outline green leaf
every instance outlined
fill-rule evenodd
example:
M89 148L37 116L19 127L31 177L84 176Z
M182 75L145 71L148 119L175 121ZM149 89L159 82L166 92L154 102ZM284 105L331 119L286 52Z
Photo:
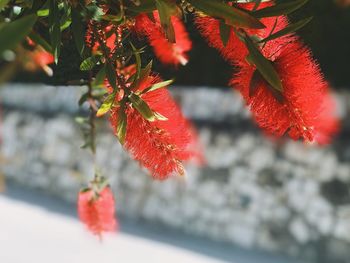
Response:
M257 85L261 79L262 77L259 71L256 69L253 74L250 82L249 89L249 97L253 97L255 94L257 89Z
M38 44L46 50L47 52L52 53L52 49L49 43L38 34L32 31L29 35L30 39L34 41L37 45Z
M141 69L139 80L142 81L150 75L151 73L153 63L152 59L147 65L145 68Z
M75 44L81 56L83 57L84 52L85 48L85 32L80 13L74 8L72 8L71 15L72 22L71 24L71 28Z
M131 48L132 46L133 53L135 57L136 63L136 79L139 79L141 70L141 59L140 55L139 50L136 49L134 45L130 42Z
M0 10L4 8L5 6L6 8L7 3L8 5L9 0L0 0Z
M221 21L220 22L220 35L223 45L226 46L229 40L231 31L231 27L227 25Z
M165 87L173 83L175 81L172 79L170 80L159 82L147 88L142 91L142 94L154 91L161 88Z
M256 10L259 6L261 4L262 0L253 0L253 1L255 4L253 8L253 10Z
M49 16L50 12L50 9L46 8L48 9L41 9L37 11L37 16L40 17L45 17Z
M98 6L94 3L91 3L85 7L85 11L87 12L87 17L89 17L94 20L99 21L101 20L103 15L105 15L104 9Z
M107 97L102 104L98 110L96 114L97 117L100 117L106 114L111 108L114 103L115 99L115 94L113 93L107 96Z
M91 70L99 63L102 56L100 55L94 55L90 57L89 57L83 61L80 65L80 70L83 71L87 71Z
M58 63L58 59L60 54L61 42L61 37L60 20L58 2L54 0L50 0L50 5L49 24L49 28L51 43L52 48L55 61L56 65Z
M272 34L264 39L260 40L259 43L261 43L269 41L294 32L305 26L307 24L313 19L313 17L309 17L309 18L304 19L297 22L293 24L288 25L287 27L273 34Z
M125 105L123 105L119 108L118 115L118 122L116 131L116 135L118 138L121 144L124 145L125 141L127 124L127 117L125 111Z
M155 10L156 10L156 5L154 0L141 0L139 3L139 5L135 5L132 1L128 1L126 2L128 10L137 14L142 13L149 13Z
M138 87L140 83L144 81L151 73L152 66L153 62L151 60L145 68L141 69L139 78L135 78L137 77L135 73L130 79L133 83L130 88L132 90L136 87Z
M94 88L98 88L102 86L103 86L105 78L106 78L106 66L103 66L96 75L95 79L93 80L92 85Z
M155 118L158 120L163 121L167 121L168 119L168 118L161 114L157 112L154 112Z
M153 121L156 119L154 114L152 110L151 110L146 102L139 96L134 93L132 93L129 95L129 99L132 104L133 107L141 114L143 118L149 121Z
M266 85L263 86L265 87L271 92L273 96L279 103L283 103L284 101L285 100L283 95L282 92L275 89L267 82L266 81L258 70L256 69L253 74L250 82L249 93L249 97L253 97L256 94L258 86L259 83L262 82Z
M107 63L106 66L106 75L109 83L112 87L115 92L118 89L116 83L116 71L113 65L109 63Z
M102 16L101 18L104 20L112 22L118 22L122 21L123 17L124 17L124 13L122 12L121 12L117 15L113 15L107 14Z
M88 121L88 119L83 117L76 117L75 120L75 122L81 125L87 123Z
M166 37L170 42L175 43L175 33L173 25L171 21L171 16L175 14L176 14L176 10L177 8L176 4L171 1L167 0L155 0L159 15L160 19L161 25L165 33Z
M63 10L63 14L60 20L60 30L63 31L68 28L71 24L71 7L65 2L64 2L59 6L63 5L62 12Z
M23 40L30 32L37 19L37 15L29 15L8 23L4 23L0 29L0 54L1 54L6 50L15 48L17 44Z
M262 55L260 51L253 42L248 35L244 35L244 40L249 51L249 60L253 62L258 70L266 81L275 89L281 92L283 91L283 86L278 74L275 69L272 63Z
M187 1L197 9L210 16L220 18L224 20L226 24L237 27L244 28L254 28L258 29L265 28L265 25L261 23L258 19L252 16L247 12L234 7L232 7L223 2L219 0L189 0Z
M86 102L89 96L89 93L87 92L83 94L80 98L78 102L78 105L81 106Z
M269 17L284 15L286 15L293 12L298 9L304 5L309 1L307 0L293 0L286 2L274 5L274 6L267 7L262 9L256 10L251 13L254 17L258 18Z

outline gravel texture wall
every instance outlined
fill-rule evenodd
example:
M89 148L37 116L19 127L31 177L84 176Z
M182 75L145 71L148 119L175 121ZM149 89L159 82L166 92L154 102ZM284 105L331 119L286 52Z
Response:
M344 120L343 131L333 145L321 148L290 141L274 141L263 136L250 120L239 96L229 90L209 88L180 88L171 90L182 106L184 113L196 123L205 151L207 166L199 168L188 166L186 177L172 178L164 182L154 181L122 150L107 124L102 119L98 123L98 163L104 175L108 176L115 193L119 213L129 217L164 224L183 231L217 240L231 242L247 248L275 251L306 259L310 262L344 263L350 260L350 139L348 135L350 118L346 121L349 111L350 93L338 94L339 111ZM74 203L78 189L92 178L94 168L91 155L78 147L83 143L80 131L74 120L75 116L86 114L86 109L78 109L77 102L84 88L64 87L11 85L0 89L0 95L3 111L1 126L0 171L9 179L32 188L42 189Z

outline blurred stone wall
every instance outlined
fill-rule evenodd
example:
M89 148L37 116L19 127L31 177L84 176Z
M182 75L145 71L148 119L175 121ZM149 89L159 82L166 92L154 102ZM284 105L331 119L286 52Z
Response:
M108 176L117 198L118 213L128 217L166 225L193 234L217 240L231 242L244 247L280 252L306 259L310 262L345 263L350 261L350 139L348 135L350 120L344 121L343 131L331 146L321 148L290 141L273 141L263 136L250 120L239 96L229 90L209 88L180 88L171 90L182 106L184 112L197 125L207 160L207 166L200 168L188 166L186 177L172 178L164 182L153 181L121 148L104 120L98 121L98 163L104 175ZM31 86L11 85L0 89L2 109L0 159L0 170L8 179L29 187L43 190L74 203L78 190L92 178L94 169L91 155L79 147L82 143L80 129L73 119L79 115L87 115L86 109L78 109L77 102L84 88L71 87ZM349 112L350 94L341 92L338 96L340 114L345 118Z

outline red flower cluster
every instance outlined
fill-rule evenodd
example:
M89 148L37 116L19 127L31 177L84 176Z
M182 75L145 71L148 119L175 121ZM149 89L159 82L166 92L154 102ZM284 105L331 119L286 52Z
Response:
M310 142L327 143L330 136L336 131L337 121L333 114L333 103L328 91L328 85L323 79L318 67L312 59L309 50L297 41L294 41L285 45L278 56L274 59L274 65L284 85L283 98L278 100L275 94L270 90L272 89L266 81L261 78L257 81L254 94L250 95L250 85L255 69L256 68L246 63L241 63L241 67L239 73L232 79L231 84L238 89L249 106L258 124L269 133L279 137L287 133L291 138L296 139L300 138Z
M144 119L138 111L129 102L126 107L127 125L125 142L124 146L130 153L134 159L139 161L141 165L147 168L155 179L165 179L174 174L184 174L183 161L194 159L201 163L202 159L201 154L197 151L198 145L197 135L189 122L182 114L169 92L166 88L162 88L142 94L142 99L148 104L151 110L165 117L166 119L151 121ZM152 85L161 81L159 77L151 75L139 84L132 92L141 92ZM111 111L110 121L115 130L118 122L118 114L121 107L114 107Z
M261 77L253 80L254 73L257 69L245 59L249 53L246 47L231 29L230 38L224 47L220 34L220 25L218 20L207 17L197 17L196 23L202 35L206 37L210 45L218 49L223 57L232 64L238 66L239 71L229 83L241 93L259 126L268 133L279 137L287 134L295 140L302 139L309 142L328 143L338 128L338 121L335 115L335 103L329 92L329 86L324 80L321 72L317 64L313 59L309 49L305 47L295 35L284 36L270 41L261 47L262 54L272 62L281 79L284 89L282 93L275 90ZM256 30L246 30L248 34L258 38L263 39L287 26L289 21L284 17L277 18L265 18L261 20L267 28ZM251 9L254 4L240 4L241 8ZM270 5L270 3L261 3L260 8ZM253 88L254 93L250 92Z
M87 227L92 233L100 236L104 232L112 232L116 231L117 227L117 222L115 218L115 203L112 191L109 187L106 187L97 193L93 190L89 189L86 191L80 191L78 198L78 214L80 219Z
M146 36L151 45L154 49L155 54L159 60L163 63L168 65L172 65L176 66L180 64L184 65L187 64L188 60L187 52L191 49L192 43L189 38L186 29L183 24L181 20L175 16L171 16L171 22L173 26L175 35L175 43L171 43L165 36L160 23L160 19L157 11L154 11L153 14L155 22L153 21L145 14L141 14L136 17L135 26L135 30L138 35Z

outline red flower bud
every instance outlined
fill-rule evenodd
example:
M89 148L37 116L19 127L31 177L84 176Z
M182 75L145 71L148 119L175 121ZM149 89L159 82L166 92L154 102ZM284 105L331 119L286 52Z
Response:
M92 233L100 236L104 232L111 232L116 231L117 227L117 222L115 218L115 203L112 191L109 187L105 187L104 189L97 193L93 190L89 189L86 191L80 191L78 198L78 214L80 219Z

